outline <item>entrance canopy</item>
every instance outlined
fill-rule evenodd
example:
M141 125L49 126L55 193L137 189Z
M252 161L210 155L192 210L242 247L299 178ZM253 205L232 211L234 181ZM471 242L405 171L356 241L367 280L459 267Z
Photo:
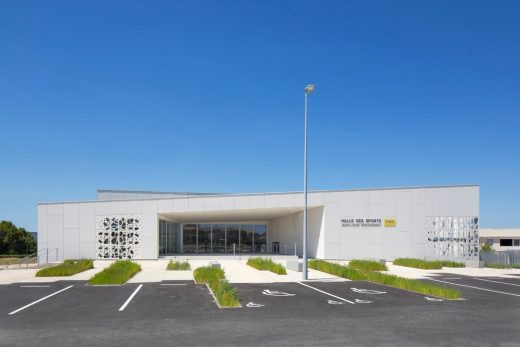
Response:
M304 207L282 207L278 208L248 209L238 209L214 211L176 212L160 213L159 217L166 219L172 220L178 223L194 223L224 222L247 221L267 221L303 211Z

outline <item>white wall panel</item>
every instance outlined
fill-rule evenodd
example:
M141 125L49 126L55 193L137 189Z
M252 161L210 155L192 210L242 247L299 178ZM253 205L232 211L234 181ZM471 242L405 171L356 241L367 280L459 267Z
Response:
M326 244L340 244L340 206L338 203L328 203L324 209L324 213L325 217L324 219L325 231L324 236Z
M339 192L340 196L339 215L343 217L346 216L354 216L354 193L352 192Z
M188 199L189 205L189 211L204 211L204 198L202 197L198 198L190 198Z
M398 231L410 231L411 227L411 195L409 191L397 191L397 211L396 216L398 223L396 227Z
M77 259L79 255L80 249L80 232L79 228L64 228L63 239L63 246L64 244L63 253L64 259Z
M96 202L95 205L96 211L96 215L110 215L111 213L110 207L110 203L108 202Z
M280 206L280 202L279 195L277 194L266 194L265 197L265 204L266 208L273 208L278 207Z
M174 199L173 202L173 208L175 212L185 212L189 211L189 206L188 199L186 198L182 198L178 199Z
M255 208L264 208L265 206L265 195L251 195L250 198L250 207L254 209Z
M51 249L57 248L59 249L58 260L63 260L63 232L64 234L63 225L63 214L48 214L48 231L49 229L47 247ZM56 211L56 209L53 210Z
M80 212L79 249L79 253L78 258L89 258L93 259L96 258L95 248L96 234L96 203L83 203L79 205Z
M425 243L427 236L426 231L425 208L424 204L411 204L411 221L410 230L412 231L411 240L412 243Z
M411 200L412 198L412 203L419 203L424 204L425 200L425 193L426 189L421 188L419 189L410 189L410 191L412 195Z
M453 189L447 188L440 188L438 189L439 193L439 215L444 216L451 216L456 215L456 211L455 213L453 206Z
M294 207L295 205L295 199L294 194L280 194L279 197L279 206L282 207Z
M324 193L319 192L317 193L310 193L308 196L308 204L311 206L323 206L325 201L324 194ZM300 201L296 201L296 205L298 205Z
M329 244L325 243L325 258L328 259L341 259L339 251L339 245L337 244Z
M168 199L164 199L162 200L158 200L158 211L159 213L163 213L172 212L173 210L173 200Z
M325 192L324 195L324 200L325 204L332 203L339 203L340 201L340 192Z
M384 190L383 193L383 216L386 217L395 217L397 214L397 191L395 190Z
M383 191L381 190L370 190L369 192L368 190L369 198L369 203L375 203L382 204L383 202Z
M235 201L234 206L235 204L235 209L249 209L250 207L250 203L249 196L238 196L234 199Z
M233 197L221 197L220 200L219 205L220 203L220 210L234 210L235 208L235 202Z
M80 226L80 217L79 219L80 213L79 204L75 203L73 204L65 204L63 208L64 218L64 228L73 228L78 229Z
M54 215L58 214L62 215L63 213L63 204L51 204L47 205L47 210L49 215L54 214Z
M354 217L357 217L366 218L369 212L368 206L369 200L369 192L367 191L358 191L354 192Z
M48 242L47 243L48 233L47 225L48 221L48 205L38 205L38 231L37 229L38 237L38 243L37 241L38 250L41 250L48 247L47 246Z
M115 215L125 214L127 213L126 208L126 201L119 201L115 202L110 202L110 214Z
M207 197L209 198L204 198L204 210L207 211L215 211L220 210L220 206L219 204L220 198L216 197Z
M127 201L126 207L127 209L127 213L130 214L138 214L142 213L142 201L137 200L135 201Z

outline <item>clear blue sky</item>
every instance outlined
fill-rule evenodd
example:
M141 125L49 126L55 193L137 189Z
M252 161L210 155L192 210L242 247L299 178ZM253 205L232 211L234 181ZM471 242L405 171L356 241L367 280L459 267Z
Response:
M36 202L94 199L96 188L148 190L233 192L302 190L303 88L309 81L318 85L310 100L309 145L309 188L324 189L459 184L481 184L481 227L520 227L520 40L520 1L84 1L7 1L0 1L0 146L2 165L0 172L0 219L7 219L36 232Z

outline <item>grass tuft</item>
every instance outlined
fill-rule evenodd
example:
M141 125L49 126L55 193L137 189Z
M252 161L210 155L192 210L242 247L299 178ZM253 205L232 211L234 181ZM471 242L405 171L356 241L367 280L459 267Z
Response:
M360 270L373 271L388 271L386 264L383 264L377 261L369 260L350 260L348 266L350 268L352 268Z
M36 273L36 277L41 277L64 276L70 276L94 268L92 260L88 259L72 260L68 259L61 264L47 268L41 269Z
M276 274L282 275L286 275L287 273L285 267L282 265L273 261L273 260L269 258L265 258L257 257L256 258L252 258L248 259L247 264L248 265L259 270L265 270L270 271Z
M356 281L359 280L368 281L385 285L426 295L450 299L457 299L461 296L460 291L453 289L423 282L419 280L409 279L373 271L361 270L321 260L310 260L308 264L310 268L320 271L325 272L341 277Z
M442 269L443 267L447 267L460 268L465 267L465 263L450 261L439 260L433 261L428 261L420 259L410 258L398 258L393 261L393 265L396 265L415 268L422 269L432 270L437 269Z
M460 268L464 268L465 266L465 264L461 262L447 261L443 261L445 260L441 261L443 267Z
M97 285L124 284L138 272L141 270L141 266L138 264L130 260L118 260L106 268L102 271L96 274L89 280L89 284L93 285Z
M515 264L509 265L497 263L491 263L485 262L484 265L484 267L490 268L501 269L520 269L520 264Z
M240 306L240 302L238 298L238 293L225 278L224 271L221 269L208 266L204 267L199 267L192 272L196 283L203 284L207 284L213 293L218 303L222 307L236 307Z
M175 270L191 270L191 266L190 266L189 262L185 261L174 261L170 260L167 266L166 270L170 271Z

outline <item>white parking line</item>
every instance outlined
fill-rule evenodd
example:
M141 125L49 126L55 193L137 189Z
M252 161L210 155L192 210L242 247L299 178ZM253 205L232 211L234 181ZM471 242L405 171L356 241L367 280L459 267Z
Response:
M443 283L452 284L452 285L466 287L475 289L480 290L492 292L501 294L515 296L520 297L520 294L516 294L498 291L493 290L489 289L466 285L458 283L454 283L445 281L437 280L429 278L429 280Z
M29 307L47 299L64 291L69 289L73 287L73 285L71 285L67 287L51 294L33 302L16 310L9 313L8 315L12 315L17 313Z
M143 284L140 284L136 289L130 296L126 301L119 309L119 311L123 311L130 302L141 288L142 288Z
M319 289L306 284L301 282L296 282L303 286L310 288L314 290L322 293L335 298L351 304L356 304L353 302L348 300L332 294Z
M458 277L446 277L442 279L446 280L459 280L462 278Z
M501 282L487 279L475 278L472 279L483 281L491 282L496 283L509 285L514 286L520 286L520 284L514 284L505 282Z

